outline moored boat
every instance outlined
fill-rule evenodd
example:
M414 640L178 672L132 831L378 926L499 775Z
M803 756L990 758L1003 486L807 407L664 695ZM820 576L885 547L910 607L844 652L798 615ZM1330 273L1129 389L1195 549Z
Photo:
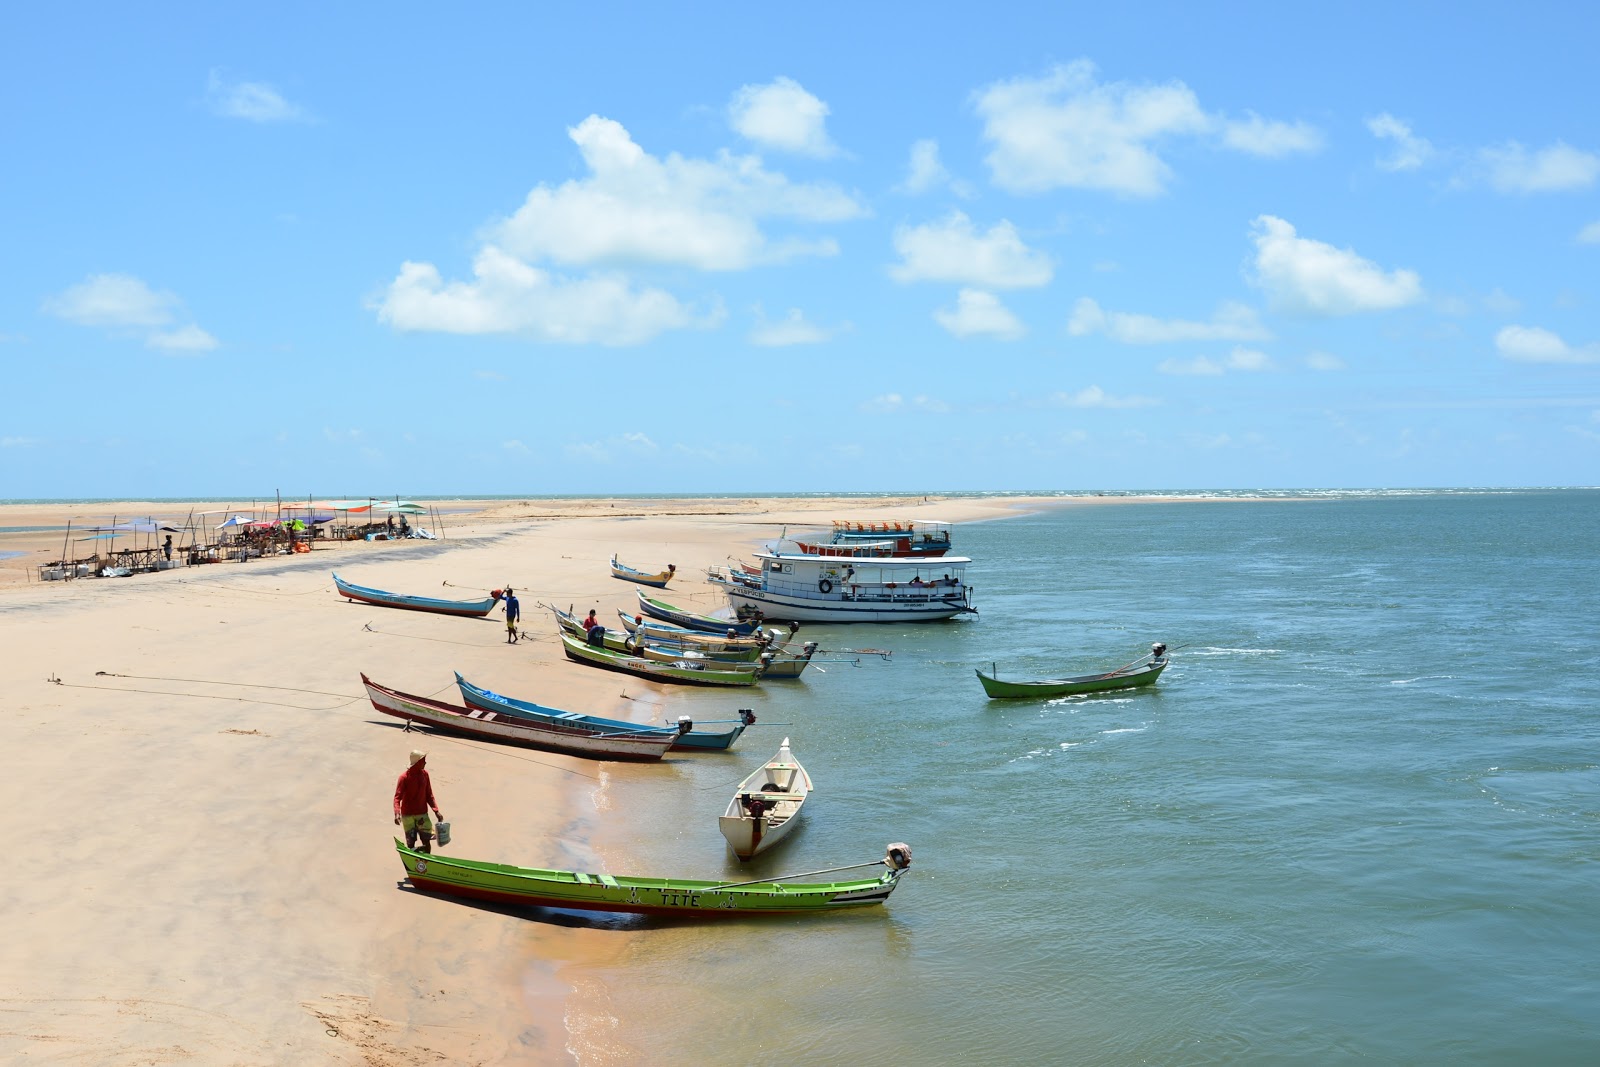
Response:
M688 629L725 635L731 630L737 635L750 635L760 628L762 620L753 616L749 618L721 618L681 609L658 599L646 596L642 591L636 591L640 610L650 616Z
M657 588L665 588L670 580L675 574L676 566L670 563L665 571L654 573L644 572L619 562L617 555L613 554L610 561L611 574L615 578Z
M945 556L951 548L951 524L946 522L923 520L859 522L835 520L828 543L837 546L871 542L889 542L893 544L892 554L899 556L916 556L926 558L935 558Z
M677 724L670 727L638 724L551 708L529 701L502 695L475 685L456 672L456 682L466 704L471 707L537 719L593 726L627 732L656 732L671 736L673 748L681 749L727 750L748 726L756 721L751 709L739 709L739 720L713 720L696 723L687 716L680 716ZM690 728L685 733L681 725L686 722ZM710 729L725 725L728 729Z
M1023 698L1047 698L1136 688L1153 685L1169 662L1164 643L1154 643L1151 654L1136 662L1109 672L1065 678L1014 681L998 679L993 665L991 674L975 670L987 696L998 699Z
M538 720L497 711L455 705L401 692L376 684L363 673L361 678L374 709L410 722L421 723L452 734L595 759L643 761L660 760L677 740L678 733L693 727L686 719L677 731L648 727L619 728L569 720Z
M752 670L724 670L699 662L681 659L665 662L658 662L630 652L618 652L588 642L565 632L559 632L558 636L569 659L592 666L634 675L658 682L707 686L751 686L759 680L760 672Z
M972 606L972 590L965 583L965 570L971 559L951 556L935 559L904 557L827 557L804 553L793 541L784 541L754 555L761 565L759 587L729 582L721 588L738 617L809 622L837 622L938 621L978 610Z
M877 877L833 882L759 880L728 882L626 876L520 867L416 851L394 840L412 886L418 890L506 904L540 906L588 911L692 915L700 917L827 912L883 904L912 860L909 846L899 843L889 845L882 860L813 872L811 876L877 866L887 869Z
M501 598L501 592L497 590L480 600L448 600L388 592L347 582L334 571L332 575L338 595L348 599L381 606L468 617L484 618Z
M733 852L740 860L747 860L780 842L792 829L813 786L808 774L792 754L787 736L775 755L740 783L724 815L719 818L719 829Z

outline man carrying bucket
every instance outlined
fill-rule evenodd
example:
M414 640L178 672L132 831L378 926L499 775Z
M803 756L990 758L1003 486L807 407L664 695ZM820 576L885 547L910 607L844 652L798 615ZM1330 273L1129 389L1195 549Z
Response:
M442 824L443 820L431 788L431 780L425 766L426 754L418 749L410 752L408 769L399 776L394 797L394 822L403 827L407 848L417 848L420 839L420 852L430 853L434 827L428 816L429 807Z

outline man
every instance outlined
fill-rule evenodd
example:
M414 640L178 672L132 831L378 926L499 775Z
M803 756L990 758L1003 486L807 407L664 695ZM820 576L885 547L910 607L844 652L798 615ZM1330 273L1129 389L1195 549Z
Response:
M170 561L172 557L172 537L169 533L165 538L163 549L164 556L167 561Z
M431 780L425 766L426 754L418 749L410 752L408 769L399 776L394 796L394 822L403 827L407 848L417 848L420 838L420 852L430 853L434 827L427 814L430 807L437 821L444 822L431 788Z
M520 604L515 596L512 588L506 587L504 594L504 609L508 636L507 643L516 643L518 639L518 629L517 625L520 618Z

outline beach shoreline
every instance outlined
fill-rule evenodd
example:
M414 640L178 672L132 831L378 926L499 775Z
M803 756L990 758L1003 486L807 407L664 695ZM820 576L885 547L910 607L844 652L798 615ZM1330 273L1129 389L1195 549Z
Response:
M440 806L456 827L451 853L526 865L647 873L630 869L627 823L606 809L609 776L660 772L400 730L364 703L358 673L405 691L455 701L451 669L495 690L609 717L666 722L693 709L693 694L567 663L540 607L544 602L613 614L638 588L610 578L607 558L679 571L667 598L706 610L720 601L702 575L790 527L826 527L833 518L978 522L1050 507L1130 501L1134 498L686 498L451 502L439 540L319 544L312 552L109 578L40 583L31 572L60 545L59 531L3 534L0 546L25 553L0 562L0 614L15 712L0 725L0 740L12 758L28 882L16 897L17 932L0 955L0 981L29 993L10 1002L33 1022L0 1034L0 1052L87 1062L181 1062L162 1048L179 1031L210 1060L405 1064L437 1061L607 1063L637 1052L609 1045L607 992L580 977L598 961L620 959L635 933L615 925L534 921L405 890L389 840L389 794L412 746L427 749ZM523 605L524 641L508 646L498 614L474 621L349 603L334 595L329 571L384 589L463 599L513 584ZM73 506L74 527L128 515L170 517L148 501ZM0 505L0 527L60 525L67 518L47 504Z

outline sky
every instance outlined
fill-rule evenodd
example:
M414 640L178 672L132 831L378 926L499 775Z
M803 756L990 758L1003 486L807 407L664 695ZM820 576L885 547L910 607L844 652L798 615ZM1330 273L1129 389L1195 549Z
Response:
M0 498L372 496L1600 485L1600 68L1585 51L1600 37L1600 6L1415 2L1404 4L1040 4L580 5L10 5L0 23Z

